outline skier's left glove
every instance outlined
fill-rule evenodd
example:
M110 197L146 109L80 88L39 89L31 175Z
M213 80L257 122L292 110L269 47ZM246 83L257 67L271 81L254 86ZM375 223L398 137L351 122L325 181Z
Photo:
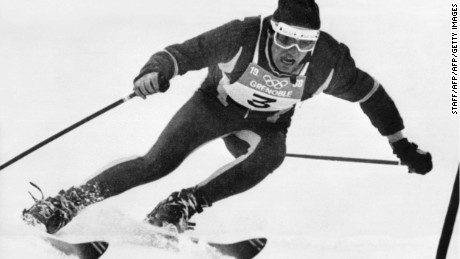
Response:
M408 141L406 137L391 144L394 153L400 160L402 165L406 165L409 169L409 173L415 173L424 175L431 171L433 166L432 163L432 158L430 153L419 149L417 145Z

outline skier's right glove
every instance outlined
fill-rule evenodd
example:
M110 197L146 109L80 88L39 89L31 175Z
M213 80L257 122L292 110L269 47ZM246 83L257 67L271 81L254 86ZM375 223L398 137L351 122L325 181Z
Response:
M169 80L166 79L161 73L157 72L152 72L146 74L135 80L133 89L137 96L139 96L145 100L146 96L160 92L165 92L169 87Z
M433 167L432 162L432 158L430 153L419 149L417 145L408 141L406 137L391 144L393 149L393 153L400 159L402 165L406 165L409 169L409 173L415 173L424 175L431 171L432 167Z

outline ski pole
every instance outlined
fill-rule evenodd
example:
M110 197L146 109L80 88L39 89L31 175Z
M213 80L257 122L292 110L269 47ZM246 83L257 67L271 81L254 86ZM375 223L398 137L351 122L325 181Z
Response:
M128 96L124 98L120 99L104 108L100 110L81 120L74 124L55 134L39 143L18 155L0 166L0 171L31 153L47 144L69 132L89 121L110 110L122 104L136 96L136 93L133 92Z
M448 253L449 247L454 229L455 229L455 222L457 217L459 205L459 171L460 165L457 169L457 172L450 200L444 222L437 250L436 259L445 259Z
M350 162L369 163L376 164L395 165L400 165L400 162L396 161L386 160L373 159L355 158L345 157L325 156L313 155L293 154L288 154L290 153L286 154L286 157L304 158L311 159L326 160L335 161Z

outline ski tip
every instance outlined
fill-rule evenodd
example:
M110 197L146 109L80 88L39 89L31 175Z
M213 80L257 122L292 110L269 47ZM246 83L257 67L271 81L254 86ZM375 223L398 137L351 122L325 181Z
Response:
M259 251L263 249L268 241L267 238L254 238L247 241L253 246L253 247Z
M81 259L96 259L103 255L108 248L110 243L103 241L95 241L80 243L71 243L58 239L55 237L45 237L46 240L51 243L51 245L60 251L67 255L72 255L76 256Z
M94 241L90 242L77 244L74 244L76 249L75 254L81 259L96 259L103 255L108 248L109 244L108 242L102 241Z
M231 256L237 259L251 259L260 253L265 246L267 242L267 238L255 238L249 239L244 240L234 243L229 244L211 243L207 244L215 248L221 253L228 256Z
M96 252L101 255L108 249L109 245L109 243L104 241L94 241L90 243Z

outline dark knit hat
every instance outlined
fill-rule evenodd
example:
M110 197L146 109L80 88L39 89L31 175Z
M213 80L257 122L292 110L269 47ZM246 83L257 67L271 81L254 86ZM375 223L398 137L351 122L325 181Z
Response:
M318 30L321 24L319 14L319 9L317 5L314 0L278 0L278 7L273 15L273 20L277 22L281 22L289 25Z

